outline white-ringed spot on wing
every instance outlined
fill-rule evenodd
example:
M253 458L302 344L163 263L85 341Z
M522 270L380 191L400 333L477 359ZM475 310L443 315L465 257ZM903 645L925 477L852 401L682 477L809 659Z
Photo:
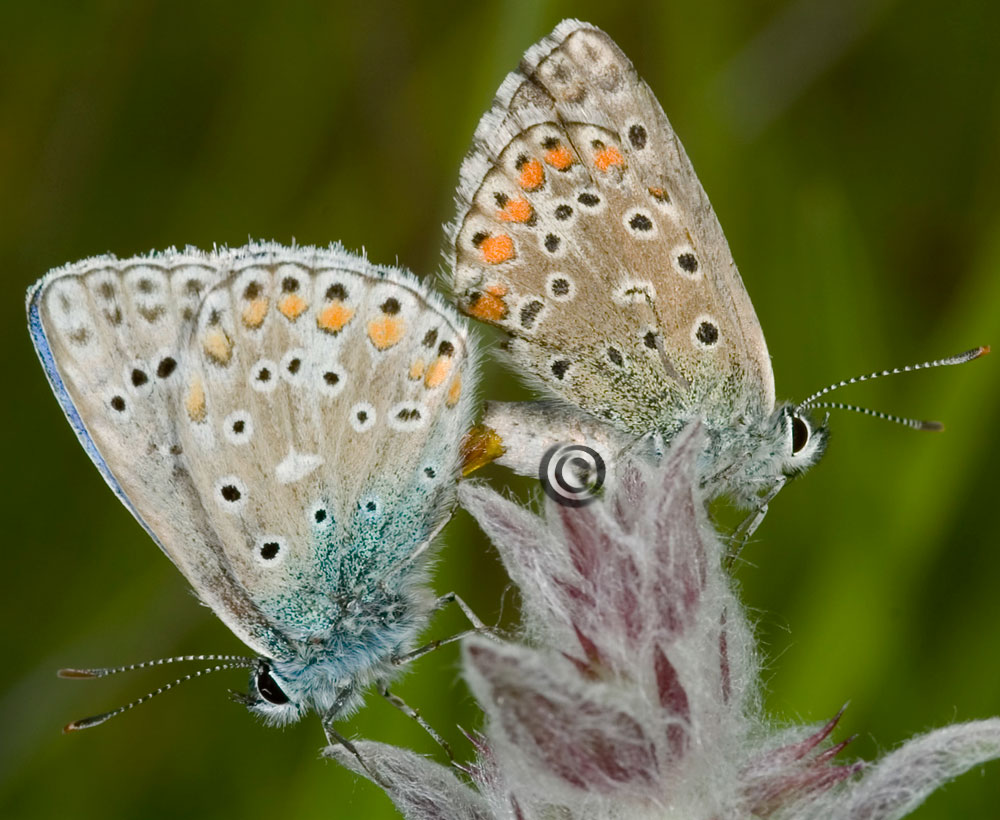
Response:
M347 378L347 372L339 364L331 363L317 368L312 379L320 393L329 398L334 398L342 392L346 384Z
M221 478L216 481L214 487L214 492L217 502L221 508L230 513L238 513L245 507L247 491L245 484L238 477L230 475Z
M576 286L574 280L568 275L564 273L558 272L547 275L546 284L546 294L555 301L569 302L575 297Z
M163 350L156 357L155 375L157 379L162 380L168 379L176 373L178 366L178 362L177 358L172 351Z
M697 317L692 325L691 332L692 343L699 349L707 350L715 348L718 344L720 340L720 334L717 321L711 316L704 314Z
M370 429L375 425L377 418L377 414L374 405L368 402L358 402L349 409L349 422L352 428L357 432L364 432Z
M691 245L677 245L671 251L671 261L676 272L688 279L695 280L700 279L702 275L700 262Z
M305 383L306 377L306 351L300 348L296 348L285 353L278 365L278 370L280 377L290 384L296 386L300 386Z
M254 427L251 415L245 410L238 410L225 417L222 426L222 432L227 441L235 445L242 445L248 443L253 435Z
M331 528L335 523L328 504L324 502L318 502L309 509L307 514L308 520L315 528L326 530Z
M256 391L263 393L269 393L274 390L278 383L278 369L276 363L269 359L260 359L251 367L248 378L250 386Z
M632 208L622 216L622 222L629 234L636 239L643 240L655 239L658 235L658 226L650 211L640 208Z
M552 232L547 232L540 235L541 246L547 257L554 258L560 258L565 255L566 247L566 243L563 237L559 234Z
M380 515L382 511L382 505L380 497L375 494L370 494L358 500L358 509L365 518L374 518Z
M641 150L646 147L648 140L648 133L644 125L638 122L633 122L627 126L627 137L629 145L635 150Z
M575 219L576 213L576 209L570 200L559 200L551 210L552 217L557 221L566 225L571 225Z
M275 566L283 561L287 553L287 543L283 537L271 535L265 535L258 538L254 550L254 556L257 562L264 566Z
M387 423L391 429L402 432L407 432L419 429L426 425L428 417L428 410L423 404L413 401L403 401L390 408L387 415Z

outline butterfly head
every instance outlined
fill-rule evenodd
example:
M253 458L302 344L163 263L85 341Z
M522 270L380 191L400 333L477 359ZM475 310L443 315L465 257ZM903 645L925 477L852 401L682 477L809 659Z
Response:
M250 671L249 693L237 695L237 699L270 725L285 725L299 720L308 710L296 678L283 676L274 668L274 662L260 657Z
M791 405L783 405L777 410L772 418L775 426L774 439L777 443L777 461L781 475L786 478L795 477L814 465L822 457L828 442L829 435L826 417L820 423L806 411Z
M336 670L326 663L304 663L298 660L283 662L259 657L251 669L248 693L234 693L234 697L270 726L283 726L298 721L312 710L324 716L332 712L334 719L345 717L361 705L360 691L368 684L350 677L344 678L341 669Z

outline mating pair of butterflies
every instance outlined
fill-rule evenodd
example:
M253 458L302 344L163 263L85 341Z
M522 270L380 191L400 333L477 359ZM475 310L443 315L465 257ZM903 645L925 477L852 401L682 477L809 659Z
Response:
M328 726L357 707L368 684L390 680L436 604L426 582L432 541L450 513L463 460L462 439L473 424L478 355L469 328L454 307L405 270L377 266L336 246L326 249L254 244L234 250L168 252L130 259L93 258L52 271L29 291L27 305L31 336L53 390L84 447L114 491L209 606L258 658L226 658L222 665L252 668L248 707L272 723L285 723L315 709ZM727 493L751 508L821 456L826 433L800 407L775 407L773 375L764 337L707 197L658 102L610 37L588 24L568 20L528 51L481 122L461 173L458 215L449 232L451 291L462 312L509 332L509 352L519 371L568 408L633 439L652 432L667 440L686 424L700 419L708 436L701 470L711 493ZM69 726L82 729L108 718L109 713Z

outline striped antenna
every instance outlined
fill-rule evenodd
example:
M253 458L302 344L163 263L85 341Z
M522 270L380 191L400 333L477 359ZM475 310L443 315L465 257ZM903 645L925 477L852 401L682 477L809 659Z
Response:
M900 373L911 372L935 367L962 364L980 357L990 352L990 346L981 346L950 357L888 370L878 371L832 384L815 393L799 404L796 410L801 412L812 407L830 407L840 409L848 409L904 424L913 428L935 430L942 428L936 422L922 422L890 416L852 406L834 403L824 404L815 404L816 400L837 389L849 385Z
M944 429L942 422L921 420L897 416L887 413L840 402L820 402L812 404L810 408L827 408L848 410L899 424L916 430L931 431L940 431Z
M218 671L230 669L247 668L253 659L239 658L239 662L229 663L223 663L202 669L177 679L148 693L125 705L111 711L71 722L64 727L63 732L68 733L94 727L143 703L187 681ZM125 671L130 667L123 667L114 671ZM134 668L140 668L144 664L137 664ZM86 675L72 676L68 677L89 677ZM155 661L144 665L156 665ZM166 659L167 662L180 659Z
M198 654L163 658L116 667L83 669L71 668L65 668L58 670L57 674L59 678L76 679L93 679L106 677L124 672L148 668L168 664L195 661L215 661L232 662L236 665L242 665L248 668L254 663L254 658L242 656L210 654Z

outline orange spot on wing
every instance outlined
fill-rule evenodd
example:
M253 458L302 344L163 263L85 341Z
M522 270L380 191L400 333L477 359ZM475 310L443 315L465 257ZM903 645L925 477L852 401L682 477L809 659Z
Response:
M452 361L450 356L438 356L427 370L424 382L426 388L432 389L441 385L447 377L452 365Z
M594 158L594 162L597 168L602 171L606 171L613 165L624 165L624 160L619 150L614 146L606 146L595 153Z
M572 152L563 145L560 145L548 151L545 155L545 162L558 170L562 171L567 169L573 164L574 160Z
M243 310L242 317L243 323L247 328L254 329L258 328L263 322L267 312L269 300L262 298L252 300Z
M198 423L203 422L206 417L206 403L204 389L201 379L196 377L192 382L185 400L185 408L191 421Z
M503 297L507 294L507 289L501 285L492 285L487 287L484 293L480 293L469 305L467 312L471 315L484 321L496 322L501 320L507 315L508 309Z
M354 310L337 300L323 308L317 317L317 325L320 329L330 333L337 333L347 325L354 315Z
M514 244L512 238L504 233L496 236L488 236L480 243L479 248L483 256L484 261L490 264L498 264L510 260L514 255Z
M290 293L282 297L278 306L279 311L288 319L292 321L296 320L307 308L307 303L298 294Z
M536 160L529 160L523 164L520 170L519 185L524 189L530 191L538 189L544 182L544 170L542 164Z
M208 331L203 340L203 347L204 351L208 357L218 364L225 365L229 362L232 350L232 344L225 332L218 328L213 328Z
M405 331L405 325L402 319L392 316L383 316L368 323L368 337L378 350L386 350L399 342Z
M449 387L446 399L447 406L452 407L457 404L461 395L462 386L460 376L456 376Z
M532 216L533 210L529 202L523 198L508 201L502 210L497 211L497 217L502 221L523 223L529 221Z
M411 365L408 376L412 380L418 380L424 375L425 367L425 363L423 359L416 359Z

